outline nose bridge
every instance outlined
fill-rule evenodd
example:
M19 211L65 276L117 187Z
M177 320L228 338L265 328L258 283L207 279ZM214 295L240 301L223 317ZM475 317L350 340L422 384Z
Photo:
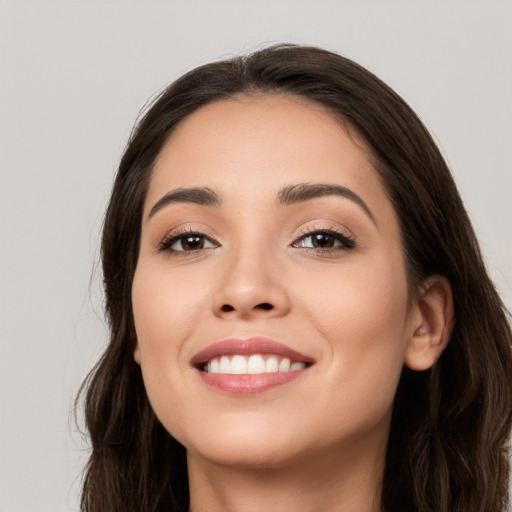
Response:
M219 278L218 288L214 298L214 308L217 314L240 317L255 316L275 316L284 314L288 311L289 303L284 284L280 279L277 258L272 249L268 239L263 241L248 237L243 240L239 240L237 244L231 248L224 262L224 269Z

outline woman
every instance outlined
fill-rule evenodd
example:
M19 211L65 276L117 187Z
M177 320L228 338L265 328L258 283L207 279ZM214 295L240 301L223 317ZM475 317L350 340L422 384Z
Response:
M123 155L104 224L102 257L111 342L87 382L86 419L93 447L81 494L83 511L361 511L504 512L507 503L508 465L506 445L512 422L511 335L503 306L485 270L475 236L447 166L425 128L404 101L368 71L338 55L315 48L281 45L193 70L166 89L139 122Z

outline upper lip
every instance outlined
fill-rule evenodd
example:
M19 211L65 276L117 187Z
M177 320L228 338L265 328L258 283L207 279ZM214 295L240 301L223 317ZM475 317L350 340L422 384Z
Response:
M242 355L263 354L273 354L288 358L293 362L302 362L310 364L315 363L314 358L297 351L279 342L263 337L251 337L253 338L243 339L232 338L220 341L210 345L193 356L190 363L195 367L200 367L212 359L223 355L238 354Z

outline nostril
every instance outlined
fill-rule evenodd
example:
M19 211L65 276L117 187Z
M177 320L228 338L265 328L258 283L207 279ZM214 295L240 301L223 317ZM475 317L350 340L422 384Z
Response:
M265 310L266 311L274 309L273 305L269 303L260 303L253 307L257 309ZM219 309L223 312L231 312L235 310L236 309L232 306L228 304L225 304Z
M262 303L255 306L257 307L264 310L269 310L273 309L273 306L271 304L267 303Z

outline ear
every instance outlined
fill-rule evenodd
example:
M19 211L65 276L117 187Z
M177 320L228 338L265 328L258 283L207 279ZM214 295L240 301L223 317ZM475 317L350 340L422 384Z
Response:
M437 360L448 343L454 324L454 316L453 297L451 287L447 279L443 276L434 275L427 278L419 288L418 297L413 307L415 311L411 311L412 325L412 334L407 343L405 355L405 365L413 370L422 371L431 367Z
M141 362L139 345L137 341L136 344L134 352L134 359L136 363L140 366Z

